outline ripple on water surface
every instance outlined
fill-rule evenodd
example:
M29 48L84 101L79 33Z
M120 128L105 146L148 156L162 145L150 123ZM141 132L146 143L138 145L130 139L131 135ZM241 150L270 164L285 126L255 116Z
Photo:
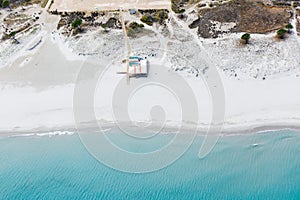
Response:
M64 199L68 198L79 199L203 199L300 199L300 133L291 131L273 131L261 134L226 136L221 138L211 153L205 159L199 160L197 155L204 137L197 137L191 147L182 157L169 167L152 173L142 174L134 174L122 173L104 166L90 155L81 143L77 135L64 135L49 137L45 136L41 137L33 136L0 139L0 199ZM134 150L140 147L143 151L143 146L139 144L133 148L133 143L128 142L128 148ZM118 144L126 146L123 138ZM169 136L161 136L164 141ZM116 134L113 138L118 143ZM145 150L152 149L148 146Z

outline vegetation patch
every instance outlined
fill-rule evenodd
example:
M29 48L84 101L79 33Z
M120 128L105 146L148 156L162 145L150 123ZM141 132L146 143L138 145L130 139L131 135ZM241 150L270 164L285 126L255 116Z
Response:
M277 32L277 37L281 39L284 39L287 33L287 30L283 29L279 29Z
M211 37L218 37L219 34L224 33L221 31L215 30L212 23L213 21L221 23L236 23L236 26L229 31L232 32L237 32L260 33L265 33L280 29L282 27L288 23L292 15L291 7L277 7L265 5L261 3L257 3L253 1L241 0L235 0L230 2L222 4L212 8L204 8L199 11L199 18L190 24L190 28L198 28L198 32L201 36L206 38Z
M133 37L137 36L137 34L142 32L144 27L144 25L143 24L139 24L136 22L131 22L127 28L126 26L127 34L129 37Z
M151 10L147 11L140 11L143 15L140 20L146 24L150 26L154 25L152 24L154 23L158 23L162 25L165 24L165 20L168 19L168 11L166 10Z
M109 31L111 29L122 29L122 25L119 18L119 13L117 12L97 12L95 11L90 13L80 12L66 12L50 11L51 14L58 15L60 16L60 20L57 26L57 30L61 30L61 33L66 36L71 36L71 32L75 35L78 33L83 33L89 30L99 29L99 27L101 27L105 29L105 31ZM81 24L80 22L81 19Z
M11 31L13 32L10 32L9 36L12 37L14 37L15 36L17 32L15 31Z
M296 12L296 30L299 36L300 34L300 9L297 9Z
M6 8L9 6L10 2L9 0L3 0L1 4L1 7Z
M10 5L9 5L12 9L15 8L19 7L20 6L26 6L36 4L41 4L43 0L10 0ZM1 0L3 1L5 0Z
M171 0L172 5L171 6L172 10L176 13L181 13L185 12L185 9L183 8L185 4L189 2L194 4L195 3L199 2L195 0Z
M251 37L249 33L246 33L241 36L242 41L246 42L245 43L245 44L249 44L250 37Z
M108 28L117 29L121 29L122 27L121 23L119 19L115 17L112 17L108 19L106 23L102 23L101 26L103 28Z
M293 27L294 28L292 24L290 23L286 25L285 28L286 28L288 33L291 34L292 32Z
M38 17L39 16L34 16L23 14L24 13L11 12L3 19L3 23L2 26L4 31L1 33L2 37L1 36L2 40L6 40L12 38L14 38L17 34L22 32L23 33L29 28L34 25L35 20L36 22L36 17Z
M287 35L287 34L291 34L292 33L292 29L294 28L292 24L288 23L290 24L288 24L283 28L282 28L277 31L276 37L280 39L285 39Z
M73 21L72 24L71 24L73 29L79 28L82 23L82 19L77 19Z
M42 8L45 8L49 0L42 0L41 5Z

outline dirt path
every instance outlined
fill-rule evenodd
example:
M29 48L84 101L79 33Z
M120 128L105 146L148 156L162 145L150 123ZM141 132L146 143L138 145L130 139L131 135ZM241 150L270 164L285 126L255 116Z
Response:
M124 10L126 9L127 10L132 8L141 9L168 9L172 6L170 0L131 0L124 2L124 0L102 0L100 4L98 0L91 0L87 1L79 0L54 0L54 2L50 9L50 11L52 11L56 10L61 12L65 11L69 12L76 11L84 11L88 12L104 10L118 10L121 6Z

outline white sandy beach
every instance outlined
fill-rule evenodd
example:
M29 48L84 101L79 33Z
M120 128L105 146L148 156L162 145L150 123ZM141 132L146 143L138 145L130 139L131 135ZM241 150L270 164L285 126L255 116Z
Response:
M300 127L300 53L299 37L294 34L284 41L279 42L274 40L273 34L261 35L253 33L251 45L242 48L238 43L240 35L236 34L227 35L217 40L209 39L196 39L192 32L185 32L183 25L171 20L166 38L159 29L147 27L151 34L131 41L132 48L141 49L143 54L156 53L154 57L149 58L151 73L149 78L159 72L151 68L151 60L163 60L164 65L172 69L177 69L193 90L199 106L199 117L198 126L204 130L209 126L212 114L212 105L210 96L205 83L201 76L206 76L204 67L196 52L204 48L216 63L223 85L225 93L225 110L224 131L229 133L235 131L249 130L258 127ZM58 21L58 17L45 15L45 25L37 32L27 40L21 41L21 49L13 44L0 45L1 51L9 49L8 54L1 54L1 61L0 72L0 121L0 134L21 132L75 129L73 110L73 96L76 77L86 58L93 60L92 56L79 56L80 53L96 53L97 59L104 61L94 67L104 67L111 61L126 53L122 31L111 31L108 36L99 31L93 31L78 39L66 39L60 35L55 26L50 26L53 22ZM181 119L179 105L172 94L165 92L153 85L146 88L129 103L129 112L133 121L149 121L149 107L159 104L166 109L168 125L176 125ZM114 120L112 109L112 97L115 86L125 75L117 75L121 61L117 59L105 74L95 96L95 113L98 120L109 122ZM188 59L195 66L183 66L182 60L178 60L172 55L156 49L166 49ZM33 50L29 51L28 46L41 38L42 42ZM195 76L196 71L200 72L200 77ZM156 37L150 37L152 33Z

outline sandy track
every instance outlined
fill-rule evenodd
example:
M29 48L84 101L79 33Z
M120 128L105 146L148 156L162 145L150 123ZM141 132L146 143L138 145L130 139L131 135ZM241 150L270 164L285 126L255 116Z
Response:
M61 1L57 0L54 0L54 2L50 9L50 11L54 11L56 10L61 12L84 11L89 12L93 11L108 10L117 10L121 8L124 9L136 8L137 9L170 9L171 5L171 4L170 0L129 0L123 1L125 0L101 0L100 2L96 0L91 0L87 1L81 0L65 0Z

